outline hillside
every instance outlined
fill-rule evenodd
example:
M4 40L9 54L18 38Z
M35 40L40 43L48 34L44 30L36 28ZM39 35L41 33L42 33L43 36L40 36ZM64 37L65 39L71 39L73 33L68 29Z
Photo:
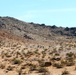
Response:
M54 26L56 25L51 26L47 26L44 24L40 24L30 23L24 22L14 18L10 17L0 17L0 30L6 30L4 31L8 32L12 34L16 34L14 35L20 36L24 38L26 37L30 39L32 39L39 40L37 39L41 40L45 39L43 40L50 39L56 39L57 37L64 36L76 36L76 28L71 28L65 27L67 28L59 27Z
M0 75L76 75L76 28L71 28L65 27L67 28L62 27L58 27L54 25L53 26L49 26L44 24L40 24L32 23L34 22L29 23L22 21L19 20L11 17L0 17Z

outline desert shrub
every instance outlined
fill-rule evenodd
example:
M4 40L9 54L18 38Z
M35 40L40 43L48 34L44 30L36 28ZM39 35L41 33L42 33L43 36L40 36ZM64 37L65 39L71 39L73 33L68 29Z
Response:
M41 66L38 70L39 73L45 73L49 71L45 68L43 66L42 68Z
M44 67L47 67L52 65L52 63L50 62L45 62L44 65Z
M5 52L5 56L9 58L10 57L12 56L7 52L6 54Z
M61 63L63 66L72 66L76 63L74 61L64 60L62 60Z
M72 66L76 63L72 61L72 62L67 61L66 66Z
M40 26L45 26L45 24L41 24Z
M60 63L54 63L53 66L57 68L63 68L63 65Z
M54 57L50 59L53 60L54 62L54 60L58 61L62 59L59 57L54 56Z
M68 75L70 73L66 70L64 70L61 75Z
M7 69L8 71L12 71L13 69L13 67L12 66L8 66Z
M30 67L30 71L34 71L37 70L37 66L32 64Z
M67 27L66 26L65 30L68 31L71 29Z
M41 67L47 67L52 65L52 63L50 62L46 62L44 61L39 63Z
M0 68L3 69L5 68L5 64L0 64Z
M13 64L21 64L21 60L16 58L14 59L13 60Z
M66 64L67 66L71 66L75 64L75 63L74 59L75 61L74 53L70 52L71 53L67 53L66 56Z
M22 64L21 69L25 69L26 67L27 66L23 65Z
M66 66L66 61L67 60L63 59L62 58L61 63L63 66Z
M68 58L74 58L74 53L70 52L71 53L67 53L66 56Z
M50 27L54 29L55 28L58 28L54 25Z

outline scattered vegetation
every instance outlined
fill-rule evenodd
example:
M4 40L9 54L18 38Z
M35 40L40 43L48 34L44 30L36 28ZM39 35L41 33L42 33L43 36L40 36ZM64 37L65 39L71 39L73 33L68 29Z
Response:
M62 73L62 75L69 75L69 72L66 70L65 69Z

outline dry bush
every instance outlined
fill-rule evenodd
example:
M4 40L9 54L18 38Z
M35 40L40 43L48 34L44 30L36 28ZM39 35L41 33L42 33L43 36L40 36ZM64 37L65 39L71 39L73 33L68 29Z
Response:
M53 63L53 66L57 68L63 68L63 65L60 63L55 63L57 62Z
M69 75L69 72L66 70L64 70L61 75Z
M32 64L31 66L30 64L30 71L34 71L37 70L37 66Z
M39 66L44 67L48 67L52 65L53 64L49 61L46 61L42 60L40 61L39 62Z
M17 58L14 58L13 60L13 64L21 64L21 60Z
M0 64L0 68L3 69L5 68L5 64Z
M12 66L8 66L7 69L8 71L12 71L13 69L13 67Z
M49 71L45 68L43 67L40 67L37 71L40 73L45 73Z
M66 61L65 61L67 66L71 66L75 64L75 60L74 53L70 52L71 53L67 53L66 56Z

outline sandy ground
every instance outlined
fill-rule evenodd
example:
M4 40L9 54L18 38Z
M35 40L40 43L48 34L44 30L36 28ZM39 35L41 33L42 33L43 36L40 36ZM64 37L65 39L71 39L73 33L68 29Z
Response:
M27 40L25 43L20 41L20 42L17 40L18 41L10 39L3 40L5 39L1 39L0 42L0 75L44 75L42 74L49 75L62 75L62 72L66 71L65 70L69 72L69 74L67 75L76 75L76 56L74 59L75 64L71 66L65 66L62 68L57 68L53 66L53 65L55 62L59 62L63 59L65 59L66 55L66 54L71 52L75 54L73 55L76 55L76 44L75 40L73 41L69 40L71 41L66 42L66 41L63 42L59 41L61 42L57 41L53 41L47 44L48 43L36 43L34 42L33 44L33 41L29 42L31 41L27 42ZM41 62L43 64L45 62L52 62L52 65L48 65L50 66L46 67L47 66L43 67L47 70L48 70L48 73L50 74L48 74L45 72L40 73L39 70L39 69L44 68L40 66ZM61 59L59 61L55 60L53 61L50 59L54 58L57 58L58 57ZM31 67L35 69L35 71L33 71L32 72ZM59 56L57 56L58 54ZM35 68L36 66L36 70Z

